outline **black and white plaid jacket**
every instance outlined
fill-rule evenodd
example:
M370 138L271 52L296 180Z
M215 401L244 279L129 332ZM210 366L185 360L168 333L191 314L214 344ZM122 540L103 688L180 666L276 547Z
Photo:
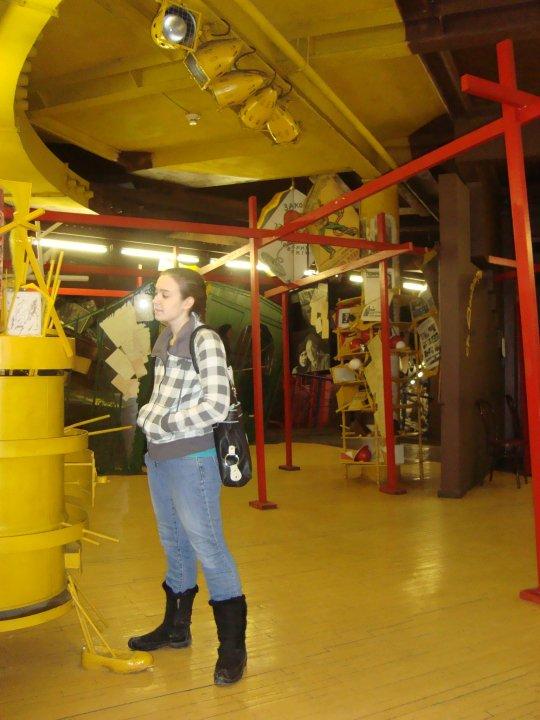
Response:
M141 407L136 423L141 427L149 442L157 444L168 443L181 439L206 435L213 425L224 420L228 413L230 402L230 394L226 355L221 338L214 330L206 329L198 332L195 338L194 352L199 366L199 374L195 371L191 357L173 355L167 352L167 343L162 341L170 336L170 331L164 331L154 346L155 364L154 388L149 402ZM190 324L193 329L202 324L196 317L194 322ZM156 351L161 342L162 350Z

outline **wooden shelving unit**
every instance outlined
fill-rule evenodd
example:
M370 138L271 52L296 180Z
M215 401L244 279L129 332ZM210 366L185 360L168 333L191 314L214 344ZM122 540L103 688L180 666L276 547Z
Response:
M370 389L363 370L371 359L367 343L379 334L379 322L363 323L356 321L345 327L336 327L337 344L336 365L331 368L334 383L337 387L338 411L341 415L342 448L339 462L344 466L346 478L351 466L358 468L376 468L376 477L379 484L386 478L382 470L386 465L384 437L374 419L367 423L361 420L362 414L369 418L377 410L377 399ZM410 347L391 349L392 356L399 359L397 373L393 362L392 391L394 416L397 427L395 435L398 446L402 441L415 440L418 446L417 460L419 480L424 480L423 424L425 420L422 398L422 384L417 379L409 377L403 369L403 359L407 358L417 372L421 365L421 352L416 331L417 322L405 323L392 322L392 326L397 326L402 334L408 336ZM370 448L371 459L367 461L344 457L362 448L362 440ZM372 425L372 434L359 434L350 431L351 422L355 420L355 415L360 417L359 425ZM337 304L336 313L343 309L362 306L362 296L347 301L347 305ZM349 365L350 360L360 360L358 367ZM412 388L413 393L406 393L406 388ZM406 430L412 425L415 430Z

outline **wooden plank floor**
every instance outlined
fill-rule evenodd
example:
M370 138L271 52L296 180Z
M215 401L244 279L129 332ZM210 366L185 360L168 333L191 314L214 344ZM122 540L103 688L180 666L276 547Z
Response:
M269 497L280 504L277 511L260 512L247 507L255 495L256 485L224 492L224 514L230 546L237 558L249 604L249 659L246 680L227 689L212 686L216 634L203 580L193 616L193 646L187 650L157 650L154 671L125 676L79 668L81 638L74 612L41 627L0 635L1 720L168 720L244 719L419 720L528 720L540 718L540 607L518 600L518 591L536 582L530 485L517 490L512 476L498 473L492 484L477 488L461 500L440 500L435 480L409 484L409 494L397 498L381 494L371 482L353 478L345 482L342 468L335 464L337 449L327 445L296 445L295 459L303 471L290 474L274 469L282 460L282 446L268 446ZM119 536L121 544L84 547L84 571L79 585L107 621L106 635L113 646L123 647L130 634L150 629L161 620L163 565L146 486L146 477L114 477L110 484L99 488L92 529Z

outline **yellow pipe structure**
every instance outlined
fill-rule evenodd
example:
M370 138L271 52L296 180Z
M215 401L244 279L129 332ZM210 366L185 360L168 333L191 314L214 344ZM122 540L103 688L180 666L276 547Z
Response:
M2 582L0 589L0 631L8 631L39 624L61 615L71 607L64 561L64 546L82 539L86 513L76 508L70 509L69 526L65 527L66 511L64 492L64 458L66 454L86 450L88 435L84 430L72 429L64 430L64 375L74 364L74 340L69 340L71 355L58 337L14 337L0 334L0 575Z

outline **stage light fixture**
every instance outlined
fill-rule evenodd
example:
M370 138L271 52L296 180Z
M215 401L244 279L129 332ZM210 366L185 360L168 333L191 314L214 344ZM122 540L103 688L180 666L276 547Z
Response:
M275 108L278 97L278 90L272 86L268 86L247 99L240 111L239 115L243 123L248 127L255 130L262 130L271 117Z
M300 133L300 129L297 123L289 112L282 105L276 105L271 116L266 125L267 128L272 138L276 144L286 144L295 141Z
M151 32L152 38L157 45L165 49L184 49L193 52L197 47L201 30L201 14L188 8L180 3L163 0L151 26Z
M196 52L190 53L185 58L184 63L189 72L201 89L205 90L212 81L230 70L245 44L239 39L230 38L232 39L210 41L201 46Z
M242 104L247 98L258 90L269 81L265 75L255 71L234 71L225 74L220 77L207 88L213 93L217 103L221 107L233 106Z

